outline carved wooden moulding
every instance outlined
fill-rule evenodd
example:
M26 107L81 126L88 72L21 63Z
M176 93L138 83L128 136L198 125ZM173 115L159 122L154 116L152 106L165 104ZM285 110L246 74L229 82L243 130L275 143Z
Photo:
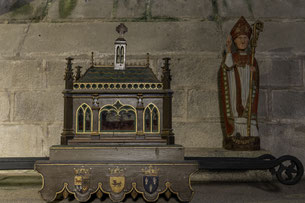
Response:
M121 202L129 195L135 199L141 195L146 201L153 202L157 200L163 193L167 199L174 195L182 202L188 202L192 199L194 192L191 187L190 182L190 178L191 174L197 171L198 166L196 162L177 161L173 162L138 162L127 161L115 162L92 162L84 163L72 162L68 163L58 162L39 161L36 165L35 169L40 173L43 179L43 185L40 194L45 201L52 201L59 199L67 198L73 195L77 200L82 202L87 201L94 196L103 200L108 196L114 202Z

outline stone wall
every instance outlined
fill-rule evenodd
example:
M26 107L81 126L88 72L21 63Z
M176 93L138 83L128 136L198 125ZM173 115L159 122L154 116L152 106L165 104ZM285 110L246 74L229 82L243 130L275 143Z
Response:
M64 87L63 77L66 57L71 56L75 58L74 63L85 65L89 63L91 50L95 52L96 63L110 63L113 58L113 43L117 36L115 29L119 22L124 22L130 30L125 36L128 42L127 57L128 62L143 62L148 51L151 56L151 67L160 78L163 57L171 57L172 85L175 92L173 102L174 129L177 143L189 147L222 147L222 135L218 102L217 76L226 37L234 24L242 14L252 23L258 18L265 23L265 30L260 36L256 57L260 65L261 87L259 114L259 124L263 147L276 155L287 154L295 155L305 162L305 101L304 70L305 42L304 38L305 24L305 2L301 0L132 0L10 0L0 2L0 105L0 132L1 139L0 148L1 156L47 156L50 145L59 143L63 117L63 98L61 93Z

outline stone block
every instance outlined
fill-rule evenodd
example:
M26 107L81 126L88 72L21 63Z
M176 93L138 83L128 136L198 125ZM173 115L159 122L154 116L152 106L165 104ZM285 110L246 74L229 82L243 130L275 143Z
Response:
M305 117L305 110L304 106L305 96L305 92L303 91L283 90L273 90L272 93L272 118L277 119L304 119Z
M222 17L234 17L238 18L241 16L247 17L264 18L302 18L305 16L303 11L305 7L305 3L301 0L286 1L278 0L257 0L253 1L245 0L217 0L219 13Z
M272 132L272 124L269 124L265 122L259 122L258 127L259 125L259 131L260 141L261 149L263 149L271 151L270 145L271 146L273 142L273 137L274 139Z
M271 151L272 154L277 157L285 155L290 155L295 156L303 162L304 165L305 161L305 152L304 148L305 142L305 126L302 124L269 124L268 127L270 129L271 135L270 135L267 143L265 139L263 145L267 150Z
M263 60L260 64L260 76L261 76L260 80L261 86L278 87L288 87L303 86L303 69L301 60L294 58L288 58L278 59L272 58L274 59L263 59Z
M108 52L114 49L113 44L117 35L115 28L116 24L106 23L101 24L95 23L89 23L91 24L83 23L78 23L68 24L64 23L56 24L38 24L40 23L32 25L24 44L21 55L31 57L34 55L49 57L52 56L60 56L64 58L71 55L86 54L91 54L91 51L95 51L97 50L103 52L107 51ZM110 32L106 32L107 30L112 31Z
M270 77L276 77L271 74L272 66L272 59L256 57L257 62L258 60L259 71L259 75L260 81L259 79L260 86L265 88L269 86L270 84L270 82L268 81Z
M217 7L218 13L219 15L223 17L235 17L237 21L240 16L244 16L245 18L254 16L253 15L253 9L252 2L247 0L216 0L214 4L215 10Z
M271 154L278 158L279 157L285 155L291 155L297 157L304 165L305 161L305 151L304 147L305 143L305 124L296 124L260 124L260 132L262 131L265 133L261 137L261 147L271 152Z
M113 52L114 46L114 42L118 35L114 29L118 24L117 22L113 23L97 22L95 23L79 23L41 24L43 23L32 24L24 43L21 55L27 57L32 57L43 56L47 57L56 56L64 56L86 54L96 51L105 55ZM151 52L169 52L173 51L182 52L189 51L193 52L208 51L218 51L220 46L220 34L216 30L216 24L212 22L168 22L146 23L130 22L126 24L128 31L125 35L128 44L127 51L127 55L132 54Z
M49 148L53 145L59 145L60 143L61 134L63 129L63 122L55 122L53 123L48 125L47 128L47 134L44 138L44 142L43 151L44 156L49 156L50 150Z
M60 88L64 91L65 85L64 77L67 64L67 60L66 62L65 57L58 57L58 60L52 60L46 61L46 66L45 71L46 75L47 87L56 87ZM81 60L79 56L72 61L72 67L74 71L74 77L76 74L76 66L80 66L82 67L81 72L82 76L91 65L91 59L82 59L87 57L80 57L82 58ZM99 62L100 60L95 58L94 60L95 62Z
M281 0L256 0L254 1L247 1L245 2L250 2L251 7L256 18L303 18L305 17L304 8L305 10L305 5L304 1L300 0L285 1Z
M172 76L172 86L175 90L175 88L181 88L185 87L192 88L197 88L207 90L217 90L217 76L221 61L216 55L213 57L194 56L186 57L174 56L170 62L171 63L170 67Z
M258 119L262 119L267 118L268 114L268 94L267 90L261 89L259 91L259 96L258 113Z
M41 61L35 60L0 60L0 88L3 89L40 89L45 88L44 68Z
M172 114L173 118L184 118L186 117L187 105L187 92L184 90L173 90L174 92L172 102Z
M18 51L19 53L19 46L24 36L24 31L25 33L27 29L27 25L23 24L0 24L0 34L1 32L0 39L0 45L1 43L0 51L0 57L2 58L15 56Z
M67 65L65 60L60 60L62 61L48 61L47 64L46 69L46 73L47 87L59 86L63 91L65 83L64 78L65 70Z
M71 20L98 19L110 19L111 17L112 12L113 8L113 1L111 0L103 0L95 1L96 0L67 1L57 0L52 2L48 11L48 13L47 18L51 20L61 20L66 19Z
M0 121L9 121L10 117L10 108L11 110L10 105L11 107L10 102L10 94L7 92L0 92L0 113L1 111L0 117Z
M63 121L63 110L64 102L62 93L62 89L53 89L55 90L41 91L24 91L15 93L15 99L14 120L17 121Z
M185 147L191 147L214 148L222 148L223 136L220 123L215 123L207 122L201 121L203 122L174 122L173 125L174 132L175 134L176 144L180 144L184 146Z
M273 139L272 143L269 143L269 148L268 148L274 155L275 156L280 156L285 155L290 153L292 148L292 140L291 138L292 128L287 125L283 124L281 125L272 125L272 135Z
M6 2L1 4L4 4L0 12L1 13L0 20L6 20L10 21L21 20L39 20L43 18L47 12L47 1L43 0L12 0L8 1L3 1Z
M42 153L43 140L42 138L43 134L43 130L41 126L37 125L24 125L20 124L18 125L0 125L0 129L1 133L0 136L1 140L0 147L0 151L1 157L28 157L43 156Z
M194 90L190 90L188 93L187 108L187 116L188 120L195 121L199 121L203 119L212 118L219 118L220 116L219 109L219 105L218 92L216 91L212 91Z
M303 35L299 33L304 33L305 29L305 23L301 22L264 22L264 32L260 36L257 51L263 51L282 54L283 55L291 55L296 52L304 51L305 42L301 36Z
M145 19L146 11L146 7L147 1L135 0L126 0L122 1L117 1L117 4L114 3L113 16L115 18L138 18L139 20L144 19Z
M67 60L66 62L65 57L58 57L58 60L50 60L46 62L46 66L45 70L46 75L47 87L55 87L60 88L64 90L65 81L64 80L65 71L67 64L66 66ZM79 58L80 57L76 58L72 61L72 66L74 71L74 75L76 75L76 66L80 66L82 67L81 72L82 76L91 65L91 59L86 59L88 60L83 59L79 59ZM95 58L95 62L99 61Z
M212 4L210 1L194 0L190 2L183 0L166 0L168 1L160 0L155 0L151 1L151 13L153 18L166 18L174 20L178 20L180 18L205 18L212 14L213 9L212 8Z
M292 141L292 145L293 147L298 148L304 149L305 143L305 125L303 124L295 124L291 126L293 127ZM305 159L305 154L303 156Z

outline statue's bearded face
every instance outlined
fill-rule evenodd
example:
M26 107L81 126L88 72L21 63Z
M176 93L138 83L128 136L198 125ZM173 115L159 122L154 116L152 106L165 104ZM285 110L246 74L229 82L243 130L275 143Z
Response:
M236 46L239 50L244 50L248 47L249 41L249 39L247 35L239 35L234 41L234 42Z

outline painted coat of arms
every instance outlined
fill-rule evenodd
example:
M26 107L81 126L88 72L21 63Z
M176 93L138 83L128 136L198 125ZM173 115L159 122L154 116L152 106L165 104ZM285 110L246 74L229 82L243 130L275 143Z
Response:
M89 188L90 184L91 169L81 168L74 168L75 175L74 180L74 185L77 192L82 193L82 194L87 192Z
M144 173L143 180L143 184L145 191L151 194L152 194L157 191L157 190L159 183L159 178L158 174L159 170L158 168L153 168L151 164L148 168L142 169L142 170Z
M115 193L119 193L124 189L125 185L125 178L124 173L125 169L121 169L117 167L116 168L110 169L109 168L110 176L110 184L111 190Z

